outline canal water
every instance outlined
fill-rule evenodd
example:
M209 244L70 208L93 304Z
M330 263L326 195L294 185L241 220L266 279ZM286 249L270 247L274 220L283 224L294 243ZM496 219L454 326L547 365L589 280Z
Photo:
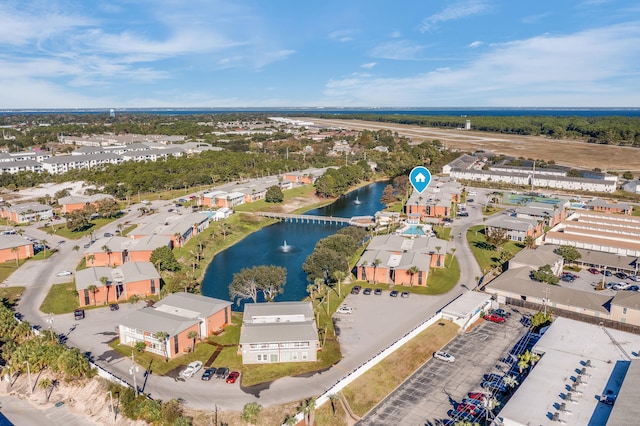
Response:
M202 295L231 301L228 288L233 280L233 275L242 269L260 265L273 265L287 268L287 280L283 294L277 297L275 301L298 301L306 297L307 277L302 268L302 264L311 253L319 240L335 233L341 227L334 225L310 224L278 222L248 236L238 243L215 256L205 273L202 285ZM330 205L306 212L311 215L345 217L373 215L385 207L380 202L383 189L389 182L376 182L347 194ZM233 304L233 309L242 309L242 305Z

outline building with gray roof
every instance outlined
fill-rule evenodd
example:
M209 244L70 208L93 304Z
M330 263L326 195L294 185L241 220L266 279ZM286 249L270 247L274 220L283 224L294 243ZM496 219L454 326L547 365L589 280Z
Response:
M138 342L145 342L146 350L169 358L173 358L183 353L194 351L193 342L190 332L195 331L199 337L195 340L202 339L210 335L221 331L227 325L231 324L231 302L196 294L180 292L171 294L152 306L142 308L131 313L121 320L118 327L121 343L133 346ZM165 333L169 336L165 339L159 339L158 333Z
M245 303L240 339L240 346L239 350L243 359L243 364L273 363L284 362L313 362L317 360L317 352L319 348L319 340L312 306L310 302L272 302L268 303Z

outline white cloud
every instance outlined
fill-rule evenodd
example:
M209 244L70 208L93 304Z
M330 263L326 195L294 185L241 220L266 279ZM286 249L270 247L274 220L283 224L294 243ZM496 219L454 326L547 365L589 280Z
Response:
M421 24L420 29L423 32L430 30L437 26L439 23L463 18L483 12L488 9L488 5L483 0L468 0L463 2L457 3L449 6L440 12L430 16L424 19Z
M370 69L376 66L378 64L375 62L368 62L370 63L365 63L361 65L361 67L366 69Z
M399 41L395 41L383 43L373 48L370 52L370 56L377 58L400 60L418 60L422 59L422 54L426 47L427 46L417 45L405 40L401 40Z
M330 80L325 87L325 95L330 99L340 100L350 105L443 106L635 106L640 96L640 75L636 70L640 69L640 26L636 22L589 30L567 35L545 35L508 43L488 46L489 50L465 66L442 68L403 78L350 78ZM599 58L596 65L593 58Z
M483 42L479 41L474 41L467 46L471 48L476 48L484 44Z
M342 42L348 42L353 40L352 36L353 32L352 30L338 30L330 33L329 33L328 37L333 40L336 40Z
M400 35L402 35L400 31L396 31L392 32L389 36L392 38L398 38L402 36Z

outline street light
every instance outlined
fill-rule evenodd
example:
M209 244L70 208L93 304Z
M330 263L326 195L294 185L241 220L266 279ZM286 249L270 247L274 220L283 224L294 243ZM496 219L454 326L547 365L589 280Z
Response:
M27 365L28 377L30 394L32 395L33 393L32 381L30 369L30 365L28 361L25 361L22 363Z

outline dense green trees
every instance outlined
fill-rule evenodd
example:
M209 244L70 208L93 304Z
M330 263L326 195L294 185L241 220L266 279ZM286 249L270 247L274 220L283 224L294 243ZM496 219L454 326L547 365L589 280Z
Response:
M270 265L262 265L249 268L243 268L240 272L233 274L233 280L229 288L231 299L235 299L238 304L241 299L250 299L256 304L260 295L262 295L266 301L273 301L275 297L283 292L287 273L286 268Z
M267 190L265 197L265 201L269 203L281 203L284 199L284 195L280 187L276 185L270 186Z
M336 272L348 272L349 264L349 260L357 251L360 243L365 237L360 232L350 228L356 228L354 227L343 228L340 232L320 240L316 245L313 252L308 256L303 265L303 269L307 274L307 278L309 282L314 282L317 278L327 283L337 281Z
M171 248L167 246L163 246L157 248L151 253L150 260L159 270L176 271L180 269L180 265L175 258L174 254Z
M540 267L532 273L532 277L534 280L549 284L556 285L559 283L559 279L553 272L550 265L545 265Z
M324 118L336 119L338 118L352 120L358 119L372 121L417 125L428 127L455 128L464 127L466 120L470 119L474 130L523 135L540 135L558 139L568 138L573 139L577 138L584 139L591 143L625 145L640 147L640 118L636 117L610 116L590 117L568 116L564 117L556 116L442 116L404 115L347 114L342 115L320 116Z

